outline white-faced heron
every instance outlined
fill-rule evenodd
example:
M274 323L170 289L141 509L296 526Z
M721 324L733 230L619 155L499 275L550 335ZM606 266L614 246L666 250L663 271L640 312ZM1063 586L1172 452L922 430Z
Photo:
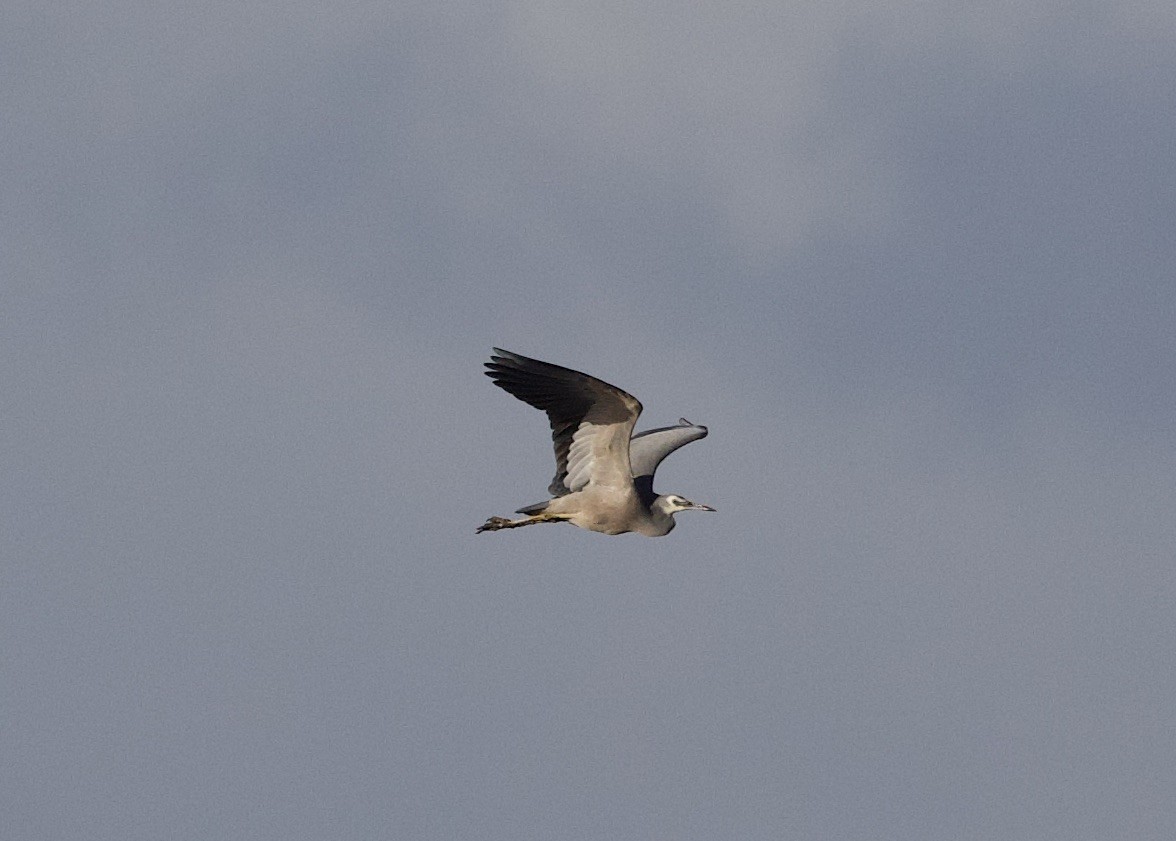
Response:
M558 469L548 490L553 499L516 510L524 519L490 518L477 532L514 528L542 522L568 522L585 529L612 535L633 532L649 536L663 536L675 527L674 513L687 510L715 511L709 506L692 502L676 494L657 495L652 488L655 469L666 456L683 445L706 436L708 429L681 419L678 425L632 434L642 407L638 400L621 389L583 373L495 348L485 373L501 388L532 406L548 413Z

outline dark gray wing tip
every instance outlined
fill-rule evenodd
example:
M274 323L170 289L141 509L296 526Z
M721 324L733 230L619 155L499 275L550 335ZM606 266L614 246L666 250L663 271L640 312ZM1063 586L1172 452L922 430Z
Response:
M684 418L679 418L679 426L686 427L692 427L701 430L700 438L707 435L709 430L706 426L694 424Z
M487 376L492 378L499 374L505 369L517 368L528 360L516 354L494 347L489 361L483 363L486 369L483 373Z

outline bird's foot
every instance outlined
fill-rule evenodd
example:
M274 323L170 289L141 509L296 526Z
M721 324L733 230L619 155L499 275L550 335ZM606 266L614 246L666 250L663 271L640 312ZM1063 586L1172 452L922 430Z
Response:
M519 524L514 521L502 517L492 516L481 526L475 532L480 533L484 531L491 531L514 527Z

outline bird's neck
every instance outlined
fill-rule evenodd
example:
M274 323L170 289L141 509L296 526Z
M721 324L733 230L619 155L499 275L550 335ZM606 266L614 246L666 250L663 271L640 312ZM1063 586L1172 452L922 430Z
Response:
M665 529L659 533L664 535L673 529L676 523L674 518L667 498L663 496L658 496L650 506L651 518L659 528Z

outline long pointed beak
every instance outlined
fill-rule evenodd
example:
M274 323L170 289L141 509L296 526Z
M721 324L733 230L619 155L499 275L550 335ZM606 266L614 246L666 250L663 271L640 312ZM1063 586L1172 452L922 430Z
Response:
M714 512L716 511L716 509L708 505L697 503L692 503L692 510L696 510Z

